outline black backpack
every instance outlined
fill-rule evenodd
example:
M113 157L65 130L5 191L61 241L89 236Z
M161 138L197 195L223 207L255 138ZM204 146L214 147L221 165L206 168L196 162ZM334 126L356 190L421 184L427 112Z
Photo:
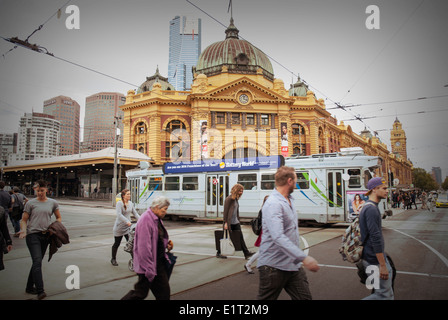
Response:
M255 234L256 235L260 235L262 227L262 210L260 209L257 217L251 220L251 225L252 229Z

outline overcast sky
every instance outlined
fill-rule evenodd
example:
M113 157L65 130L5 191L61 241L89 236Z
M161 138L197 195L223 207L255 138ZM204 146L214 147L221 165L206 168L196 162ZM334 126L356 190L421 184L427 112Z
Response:
M358 133L367 125L369 129L378 131L380 139L390 147L390 130L396 117L401 121L407 136L408 156L415 166L430 170L434 166L442 167L442 179L448 174L448 72L447 53L448 23L448 2L444 0L268 0L233 0L233 17L242 37L270 56L276 78L284 80L286 89L297 80L297 73L307 82L318 98L324 99L330 112ZM169 21L177 15L186 15L202 19L202 50L212 43L223 40L225 28L210 16L227 26L230 19L227 0L190 0L196 7L184 0L72 0L67 4L78 6L80 14L80 30L66 29L66 20L71 16L63 10L59 20L57 15L48 19L69 0L0 0L0 36L6 38L17 36L24 40L40 25L46 22L42 29L29 38L29 42L44 47L56 56L116 78L112 79L61 60L20 47L8 52L14 45L0 38L0 69L0 133L18 132L19 118L26 112L42 112L44 100L60 95L69 96L81 105L81 124L83 125L85 97L101 91L126 92L137 87L159 67L163 76L168 76ZM373 16L365 10L371 4L379 8L379 29L367 29L366 22ZM346 110L334 109L335 102L346 106L359 105ZM365 121L348 121L356 116L362 117Z

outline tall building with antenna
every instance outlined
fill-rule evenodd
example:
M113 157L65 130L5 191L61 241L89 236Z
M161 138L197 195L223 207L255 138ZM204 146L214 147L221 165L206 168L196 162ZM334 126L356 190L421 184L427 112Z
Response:
M168 79L169 83L173 84L177 91L181 91L190 90L193 79L192 67L196 66L197 61L201 52L201 19L191 18L184 16L177 16L170 21L169 57L168 74Z

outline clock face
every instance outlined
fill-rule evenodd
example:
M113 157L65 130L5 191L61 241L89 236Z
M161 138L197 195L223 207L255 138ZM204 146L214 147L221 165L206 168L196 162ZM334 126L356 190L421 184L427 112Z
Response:
M401 144L398 140L395 144L398 148Z
M245 94L241 94L239 97L239 102L242 104L247 104L249 101L249 97Z

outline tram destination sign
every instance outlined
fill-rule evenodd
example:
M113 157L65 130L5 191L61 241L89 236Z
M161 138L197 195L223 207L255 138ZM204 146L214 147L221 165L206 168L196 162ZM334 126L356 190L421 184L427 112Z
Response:
M166 174L191 173L214 172L222 172L231 171L248 170L271 169L276 169L283 165L284 165L284 157L280 155L275 156L258 157L248 158L224 159L211 159L186 162L173 162L165 163L162 171Z

